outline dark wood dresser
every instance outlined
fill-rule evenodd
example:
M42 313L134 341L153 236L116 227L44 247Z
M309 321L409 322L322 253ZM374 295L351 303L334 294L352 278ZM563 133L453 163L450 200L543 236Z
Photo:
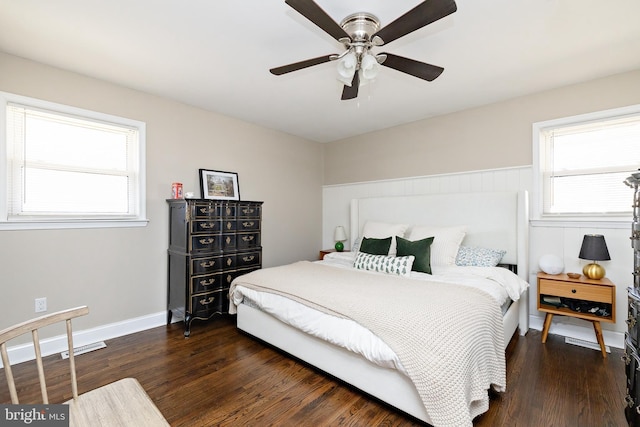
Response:
M189 337L191 322L195 319L206 320L217 314L227 314L229 307L229 287L234 278L260 268L262 264L261 227L262 202L250 201L224 201L201 199L169 199L169 206L168 290L168 310L167 323L171 322L173 315L177 314L183 317L185 327L184 336Z
M633 250L634 263L632 272L633 278L633 286L627 286L628 306L628 316L626 322L629 328L625 334L625 354L623 358L626 370L627 394L625 398L625 414L630 427L640 427L640 170L632 174L623 182L634 190L633 201L633 221L631 227L631 246Z

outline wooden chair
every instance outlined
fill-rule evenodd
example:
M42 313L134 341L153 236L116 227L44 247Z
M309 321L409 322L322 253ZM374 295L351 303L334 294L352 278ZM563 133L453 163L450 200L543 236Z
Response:
M0 351L11 398L13 404L19 404L16 387L9 360L6 345L8 341L28 333L32 334L43 404L49 404L46 386L38 333L38 329L56 323L66 322L66 329L69 353L72 394L74 398L64 403L69 404L70 426L170 426L136 379L132 378L126 378L82 394L78 395L76 374L72 335L71 319L88 314L88 307L84 306L76 308L57 312L23 322L0 331Z

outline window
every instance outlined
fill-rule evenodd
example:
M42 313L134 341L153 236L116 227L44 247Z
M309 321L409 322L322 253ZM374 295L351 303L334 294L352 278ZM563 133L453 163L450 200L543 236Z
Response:
M610 221L628 219L632 209L628 188L622 183L628 175L640 168L640 106L636 106L534 124L534 173L537 196L535 200L534 219Z
M6 93L0 93L1 104L4 109L4 120L0 121L2 161L0 165L7 184L2 188L0 227L5 229L128 226L146 225L144 195L144 151L145 123Z

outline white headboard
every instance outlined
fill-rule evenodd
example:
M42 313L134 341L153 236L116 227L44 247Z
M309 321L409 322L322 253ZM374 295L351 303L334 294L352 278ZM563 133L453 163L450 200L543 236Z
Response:
M366 220L393 223L402 223L412 225L446 226L465 225L469 228L462 245L475 246L507 250L502 263L518 265L518 276L526 280L528 275L528 196L526 191L519 192L492 192L458 193L384 197L353 199L351 203L350 239L352 243L360 236Z

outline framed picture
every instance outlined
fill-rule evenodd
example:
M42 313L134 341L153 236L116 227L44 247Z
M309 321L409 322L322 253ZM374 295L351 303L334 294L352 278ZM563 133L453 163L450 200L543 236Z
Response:
M199 169L200 179L201 198L205 199L228 200L240 200L238 177L237 173L209 170L203 169Z

